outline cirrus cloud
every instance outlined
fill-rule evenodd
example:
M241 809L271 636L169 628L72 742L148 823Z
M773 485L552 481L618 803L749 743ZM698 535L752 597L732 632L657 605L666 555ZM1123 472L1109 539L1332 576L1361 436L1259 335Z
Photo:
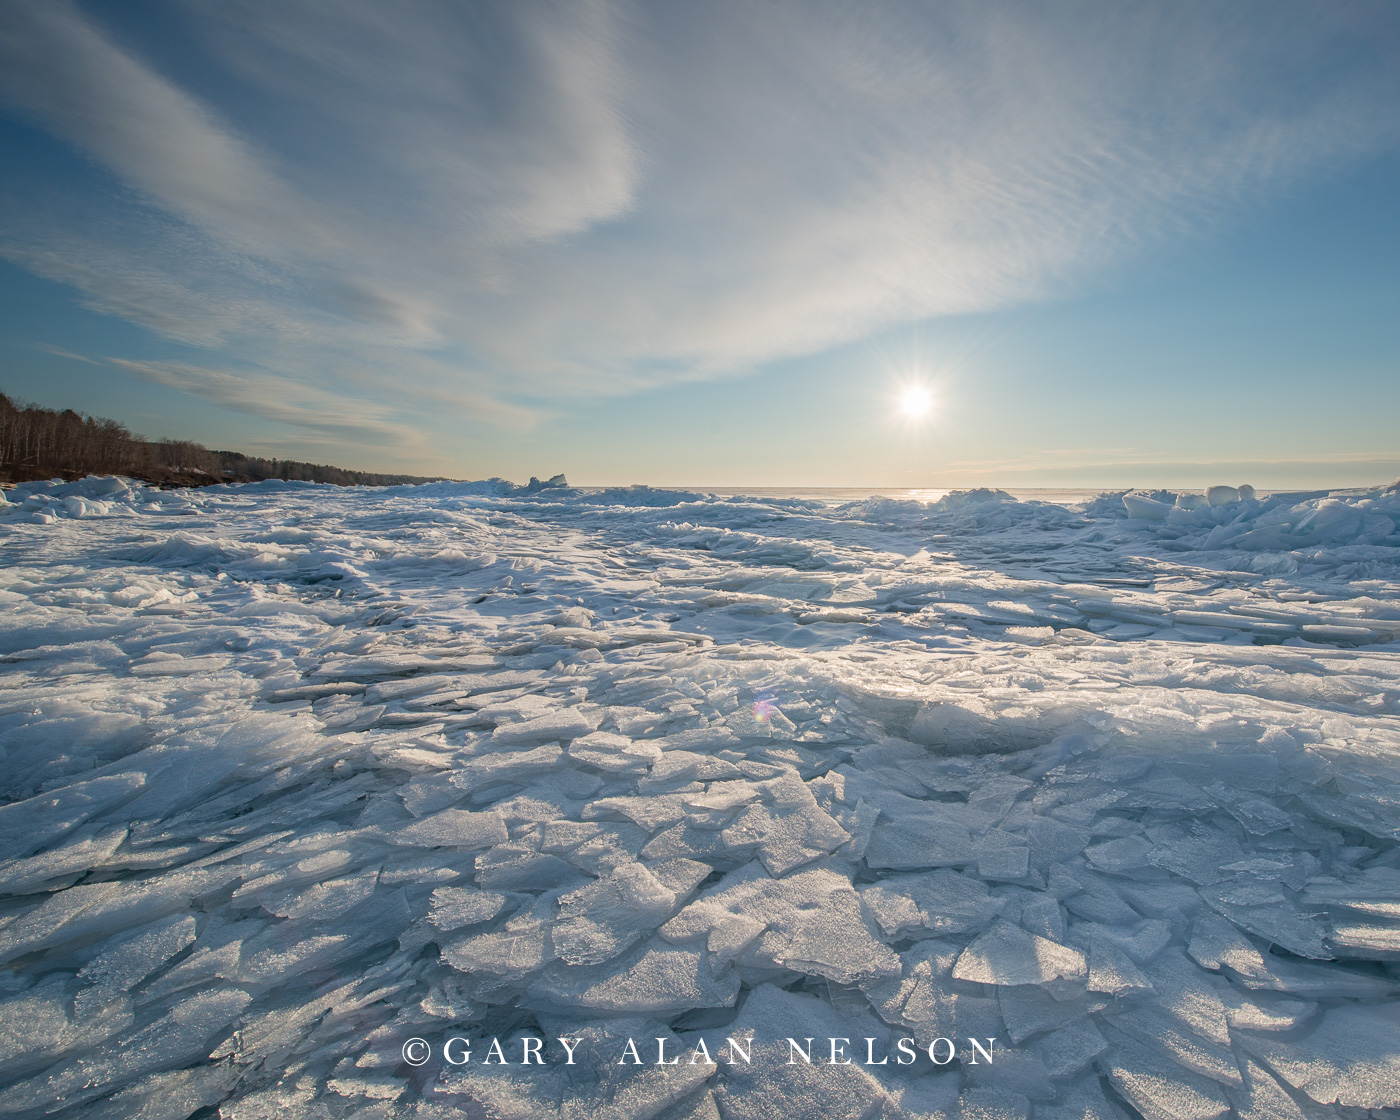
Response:
M817 352L895 323L1033 302L1163 238L1211 221L1260 191L1315 176L1393 145L1397 72L1387 64L1376 5L1204 5L813 3L655 5L621 2L450 4L188 2L163 11L180 51L119 9L17 0L0 15L0 91L16 111L82 153L127 191L96 200L100 221L18 187L0 252L30 270L76 287L90 305L306 390L284 393L285 410L314 412L353 367L366 400L379 392L514 423L555 397L625 393L669 382L731 374L775 358ZM217 397L235 408L246 378Z

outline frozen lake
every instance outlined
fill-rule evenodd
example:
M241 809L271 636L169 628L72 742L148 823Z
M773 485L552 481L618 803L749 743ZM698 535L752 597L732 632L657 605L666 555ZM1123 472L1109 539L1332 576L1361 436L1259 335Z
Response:
M17 1117L595 1117L672 1120L762 1117L1351 1117L1400 1105L1400 495L1360 491L1175 501L1072 492L901 497L814 491L711 496L663 489L519 491L494 482L370 490L276 483L163 493L95 480L11 490L0 524L0 1112ZM810 1066L788 1041L815 1039ZM995 1038L991 1063L967 1045ZM544 1064L519 1062L537 1037Z

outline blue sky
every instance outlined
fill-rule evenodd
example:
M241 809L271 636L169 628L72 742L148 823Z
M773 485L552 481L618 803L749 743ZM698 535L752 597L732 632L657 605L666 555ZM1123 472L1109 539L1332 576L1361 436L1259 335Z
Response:
M563 471L580 484L901 486L1362 485L1400 476L1400 9L1385 3L1094 4L552 3L74 3L13 0L0 11L0 389L42 403L117 417L145 434L362 468L521 478ZM899 414L899 392L912 383L930 388L935 408L917 423Z

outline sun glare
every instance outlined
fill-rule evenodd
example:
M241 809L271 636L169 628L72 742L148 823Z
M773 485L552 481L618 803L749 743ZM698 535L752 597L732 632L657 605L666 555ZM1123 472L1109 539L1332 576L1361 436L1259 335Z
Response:
M911 386L903 391L900 398L899 407L902 415L910 419L921 419L928 415L932 407L932 397L928 389L921 386Z

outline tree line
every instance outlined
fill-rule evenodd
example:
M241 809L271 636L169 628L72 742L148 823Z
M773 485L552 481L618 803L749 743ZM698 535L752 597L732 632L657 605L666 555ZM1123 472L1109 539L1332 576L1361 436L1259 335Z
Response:
M57 410L17 401L0 391L0 472L6 481L17 482L56 477L73 478L91 474L118 474L162 485L184 486L280 479L351 485L385 486L435 481L426 477L357 471L293 460L249 456L239 452L212 450L190 440L148 440L114 420L81 414L71 409Z

